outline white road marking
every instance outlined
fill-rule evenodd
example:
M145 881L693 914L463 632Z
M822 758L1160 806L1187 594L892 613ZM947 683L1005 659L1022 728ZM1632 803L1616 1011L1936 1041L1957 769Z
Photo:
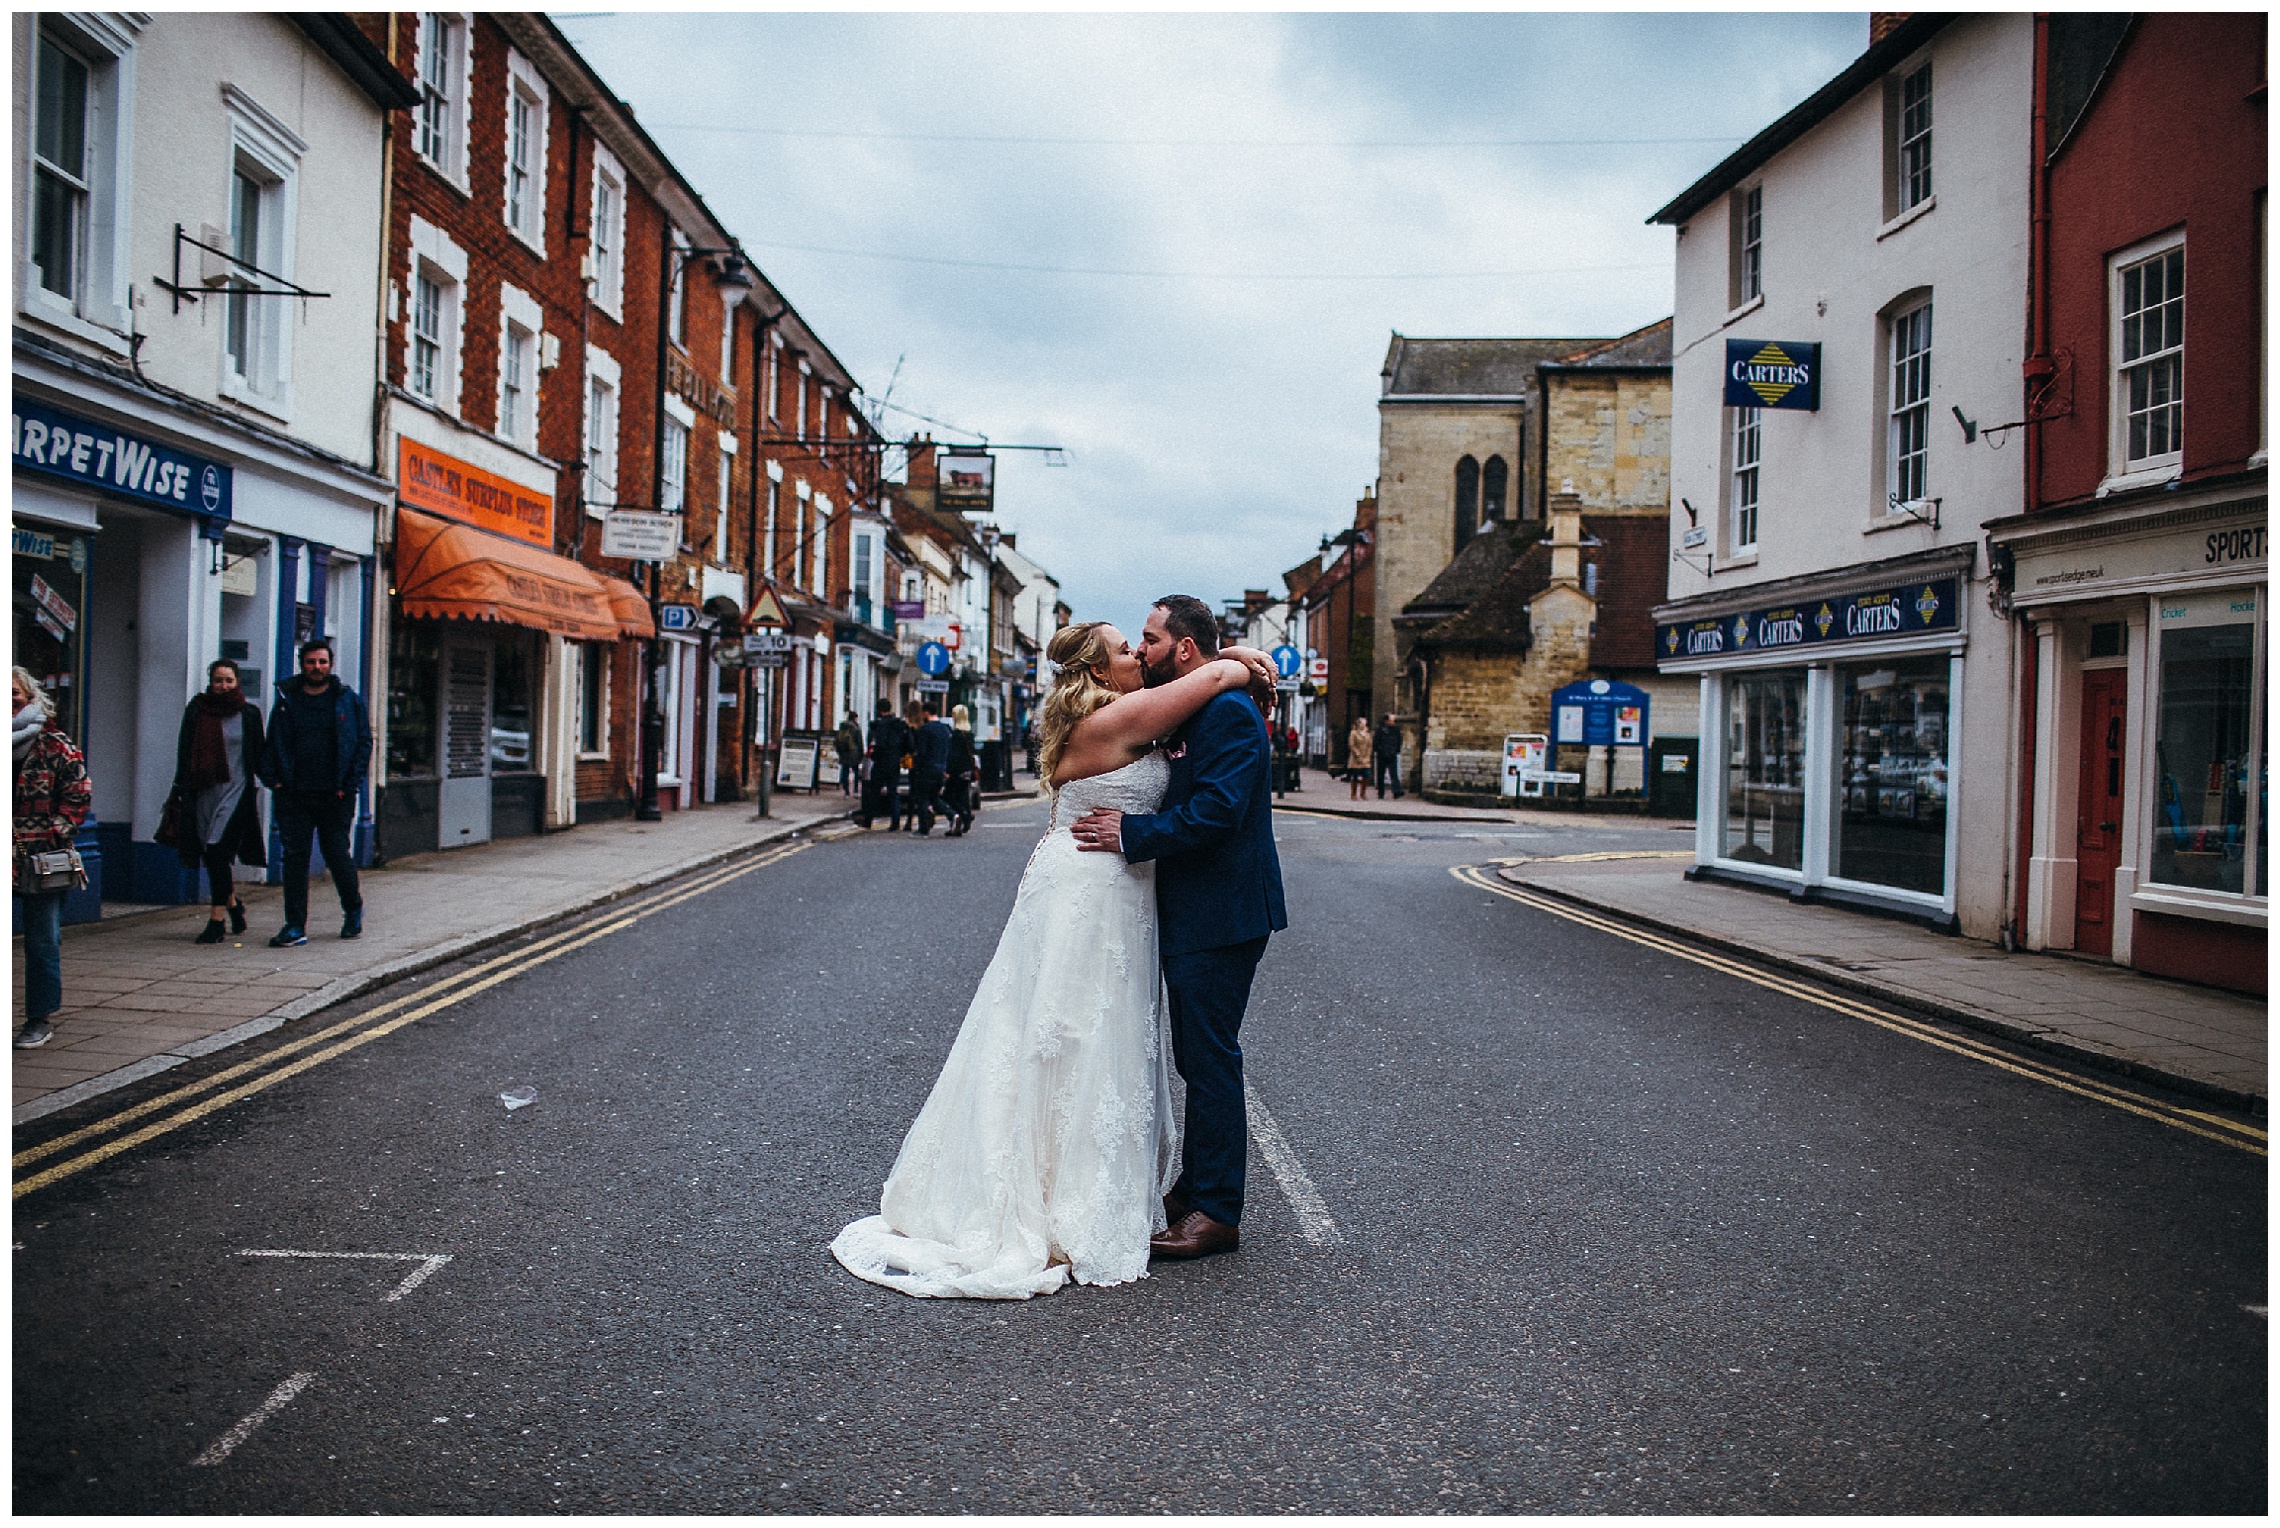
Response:
M262 1404L227 1431L191 1463L195 1466L213 1466L221 1463L258 1428L311 1384L317 1376L312 1372L300 1372L291 1376L274 1389Z
M239 1254L247 1257L314 1258L407 1261L421 1262L422 1266L415 1270L384 1299L383 1303L392 1303L402 1299L453 1259L453 1255L439 1254L370 1252L345 1252L245 1249Z
M2243 1310L2256 1315L2260 1318L2268 1319L2268 1306L2262 1305L2244 1305Z
M1246 1078L1244 1086L1249 1130L1278 1180L1299 1221L1302 1234L1312 1243L1323 1246L1337 1244L1342 1239L1317 1189L1297 1159L1281 1129Z

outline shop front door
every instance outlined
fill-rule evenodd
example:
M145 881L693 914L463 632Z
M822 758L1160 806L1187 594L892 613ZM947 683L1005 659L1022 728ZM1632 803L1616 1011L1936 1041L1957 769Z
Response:
M2110 957L2112 950L2115 874L2120 860L2127 673L2119 669L2093 670L2083 675L2078 802L2075 950Z
M444 732L439 792L440 844L445 849L486 842L492 837L490 759L493 654L490 641L454 635L445 642L442 665Z

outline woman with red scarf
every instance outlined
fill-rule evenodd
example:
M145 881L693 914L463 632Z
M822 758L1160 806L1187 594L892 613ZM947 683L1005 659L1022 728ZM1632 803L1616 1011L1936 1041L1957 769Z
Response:
M244 906L234 889L232 861L260 869L266 864L266 839L260 819L252 767L264 748L261 710L242 693L237 663L224 657L209 665L209 689L192 698L185 711L178 740L175 786L180 805L180 826L175 848L186 869L205 868L210 885L210 918L194 942L213 945L223 942L225 918L232 933L243 933L247 926Z

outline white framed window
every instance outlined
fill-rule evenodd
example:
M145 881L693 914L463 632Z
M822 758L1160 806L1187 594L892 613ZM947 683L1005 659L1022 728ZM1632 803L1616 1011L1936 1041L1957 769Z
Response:
M1729 409L1732 421L1731 466L1729 485L1729 554L1739 556L1756 553L1759 536L1760 480L1762 441L1762 410L1754 407Z
M549 117L549 93L543 77L520 52L509 50L507 72L503 214L506 226L542 257L545 253L545 239Z
M736 343L736 320L739 309L738 303L724 303L720 347L720 380L723 386L732 390L735 386L734 370Z
M670 231L670 244L672 252L672 278L668 294L668 335L672 345L685 351L687 347L686 314L686 292L691 263L686 255L692 244L681 231L676 228Z
M818 388L817 428L816 433L819 438L828 439L830 431L830 414L833 392L831 386L825 385Z
M680 513L687 509L687 475L690 437L694 419L693 410L675 395L667 394L664 399L665 411L661 434L662 441L657 506L661 512Z
M1932 304L1927 301L1898 313L1889 322L1887 333L1889 362L1887 385L1886 485L1887 508L1894 508L1929 498L1928 459L1932 346Z
M1930 201L1933 194L1932 154L1933 80L1931 63L1926 61L1888 81L1886 96L1887 181L1886 218L1896 217Z
M809 363L804 358L799 361L794 381L795 391L795 434L798 439L805 440L808 434L808 380L811 374Z
M527 449L536 448L539 350L543 326L543 311L536 300L511 284L501 284L499 395L497 403L497 434Z
M1733 194L1730 212L1734 235L1729 307L1737 307L1762 296L1763 187L1761 183Z
M585 427L586 475L584 495L591 516L600 518L602 510L617 503L619 408L621 373L617 361L598 346L586 346L586 404Z
M833 505L828 495L817 493L813 496L815 523L813 535L814 549L812 562L813 580L809 587L820 600L830 604L831 592L829 585L829 542Z
M733 469L739 449L738 439L733 433L721 432L718 438L718 486L714 532L714 561L725 566L728 559L728 528L731 518L733 494Z
M852 589L858 600L876 602L876 566L873 537L868 531L860 530L851 537Z
M467 189L466 148L471 76L470 14L433 12L420 14L415 34L415 72L421 98L414 125L414 142L418 154L462 190Z
M2129 250L2111 262L2110 305L2114 328L2110 351L2115 369L2112 388L2114 431L2112 458L2116 475L2149 472L2180 465L2182 458L2183 363L2185 312L2185 245L2180 237L2159 248Z
M808 550L808 521L811 492L809 484L803 479L795 482L794 491L795 502L792 527L793 541L789 558L791 583L798 587L807 586Z
M615 319L622 320L626 187L625 170L613 154L597 142L595 146L589 213L588 279L594 303Z
M291 408L293 302L288 298L254 294L257 289L291 281L298 242L295 233L298 169L307 145L295 132L237 87L225 83L221 89L231 128L226 244L237 263L226 267L223 298L223 394L285 416Z
M411 221L410 315L405 385L414 395L456 416L460 413L460 350L467 265L466 253L440 229L415 215Z
M772 329L769 333L765 388L767 417L773 420L780 419L780 362L784 344L781 334Z
M131 121L134 35L141 23L111 15L48 15L32 20L35 42L30 71L29 205L22 209L25 263L20 299L23 310L118 351L125 349L125 288L130 227Z

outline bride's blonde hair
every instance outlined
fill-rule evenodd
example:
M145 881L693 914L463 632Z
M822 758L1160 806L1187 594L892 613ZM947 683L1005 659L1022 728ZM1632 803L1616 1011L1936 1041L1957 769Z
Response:
M1118 692L1103 679L1111 658L1103 635L1110 623L1098 621L1071 625L1058 631L1048 644L1047 657L1056 667L1055 681L1042 706L1039 724L1039 779L1050 787L1059 761L1077 724L1118 698Z

